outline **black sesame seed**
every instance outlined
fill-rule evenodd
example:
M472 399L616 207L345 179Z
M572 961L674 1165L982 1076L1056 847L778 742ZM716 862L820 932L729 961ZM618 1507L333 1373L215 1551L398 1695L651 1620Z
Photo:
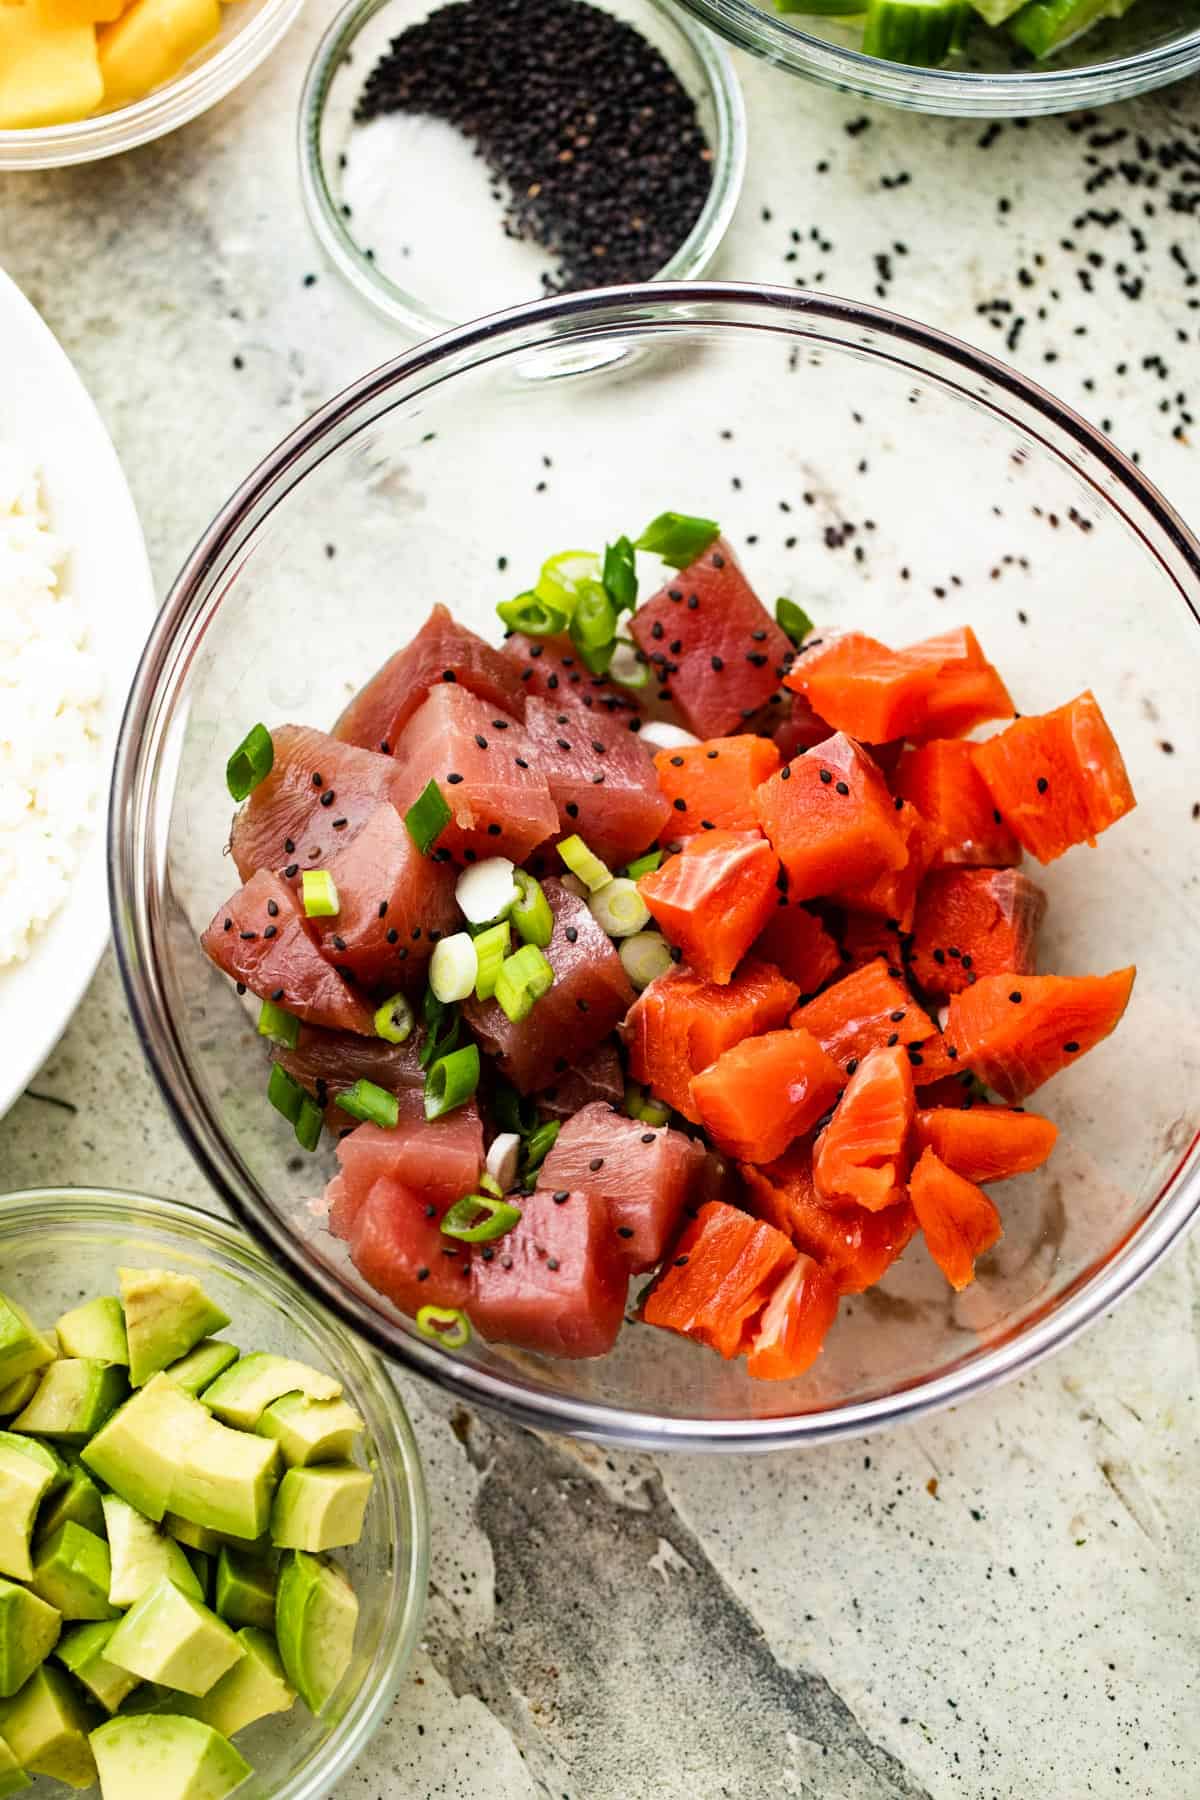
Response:
M674 809L680 812L687 811L686 802L681 796L674 800L673 805Z
M721 672L725 666L723 660L719 655L715 655L710 658L710 667L715 672Z
M335 792L332 788L324 792L321 797L320 805L325 808L332 806L335 798Z
M633 1228L626 1226L619 1226L617 1229L617 1235L624 1239L629 1239L634 1236L634 1232Z
M491 822L487 827L487 835L498 838L501 834L501 828L500 824L496 822Z
M836 784L835 791L842 796L847 796L850 792L848 784L844 781L839 780Z
M785 765L780 771L780 779L785 781L790 779L792 771L790 765Z
M480 733L475 733L475 741L478 747L485 750L488 748L488 740Z
M579 817L579 808L577 803L572 802L568 802L564 809L570 818L575 819Z
M569 925L565 929L564 934L568 942L575 943L578 938L578 928Z
M1074 1054L1078 1052L1080 1047L1078 1041L1072 1040L1062 1044L1063 1051L1067 1054Z
M859 1065L857 1058L851 1058L846 1065L846 1073L851 1076L855 1073Z
M1021 1004L1023 998L1022 994L1018 989L1010 992L1008 996L1009 1000L1012 1004Z
M892 1012L889 1016L892 1023L899 1023L905 1018L905 1011L901 1009Z
M898 1033L891 1033L886 1041L887 1047L893 1047L897 1045L899 1041Z
M318 789L323 786L323 779L319 772L314 772L311 777L312 785Z
M386 917L389 907L389 903L386 898L379 903L378 910L378 917L381 919Z
M1038 794L1045 794L1048 790L1049 783L1045 777L1039 777L1036 783Z
M285 854L292 855L295 851L295 843L291 838L286 838L284 844Z
M461 773L455 772L450 772L446 778L449 785L456 785L461 784L464 778Z
M277 927L272 924L265 928L262 934L264 939L273 939L277 934Z
M274 918L278 917L279 911L278 903L271 897L267 902L267 912L269 917Z
M284 998L284 989L281 987L273 991L270 997L273 1003L279 1004Z
M828 769L822 769L819 771L821 783L828 785L833 782L833 775Z
M394 944L398 942L399 937L399 933L397 929L393 927L388 929L386 933L386 941L390 944Z
M657 1141L657 1134L652 1131L641 1134L641 1142L644 1144L652 1144Z

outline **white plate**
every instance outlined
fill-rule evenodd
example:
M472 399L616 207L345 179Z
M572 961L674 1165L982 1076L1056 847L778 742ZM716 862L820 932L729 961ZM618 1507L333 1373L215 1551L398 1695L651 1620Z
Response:
M65 904L37 939L27 961L0 971L0 1117L6 1112L54 1047L87 987L110 934L105 847L105 801L119 724L130 682L154 613L154 588L141 528L116 452L89 395L48 327L10 279L0 269L0 434L39 463L50 522L68 549L64 579L88 616L91 648L104 669L104 696L101 711L102 784L93 827Z

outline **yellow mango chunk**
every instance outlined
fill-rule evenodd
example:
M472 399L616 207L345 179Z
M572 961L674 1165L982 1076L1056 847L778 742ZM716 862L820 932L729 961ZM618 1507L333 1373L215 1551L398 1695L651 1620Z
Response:
M111 105L128 104L171 78L199 50L218 33L221 23L220 0L136 0L117 21L97 28L100 68L106 101Z
M87 116L101 103L103 92L94 29L90 23L57 23L46 17L41 0L0 0L0 129L22 130L73 121Z
M119 18L130 0L37 0L44 20L63 25L95 24L111 22ZM5 4L5 0L0 0L0 5Z

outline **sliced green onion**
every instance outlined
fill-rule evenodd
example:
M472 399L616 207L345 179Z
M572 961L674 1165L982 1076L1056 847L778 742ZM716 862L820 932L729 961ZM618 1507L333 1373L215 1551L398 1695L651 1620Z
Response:
M477 1045L472 1043L450 1053L439 1056L429 1069L426 1077L424 1093L424 1108L427 1119L436 1119L464 1104L476 1091L480 1075L480 1057Z
M399 1119L399 1104L396 1095L364 1078L360 1078L348 1089L333 1096L337 1106L352 1117L389 1129L395 1129Z
M617 615L605 590L599 583L586 583L581 588L569 629L572 642L581 653L609 651L604 665L610 660L616 633Z
M627 610L632 611L636 608L638 587L634 547L628 536L622 536L605 548L602 578L604 587L617 613Z
M813 629L813 623L805 611L794 602L786 597L779 597L775 605L775 619L794 645L798 647Z
M533 591L542 603L558 610L569 620L573 615L581 595L587 587L601 585L602 569L600 558L592 551L568 550L548 558L543 564Z
M229 758L226 770L226 780L229 793L236 802L243 802L272 770L274 757L273 739L264 724L256 723Z
M636 542L636 548L658 554L663 561L676 568L686 568L703 554L719 535L720 527L717 522L693 516L668 511L657 516L644 530Z
M439 939L434 949L429 968L429 986L440 1003L447 1004L467 999L474 992L478 970L478 956L475 942L467 932L461 932Z
M637 882L625 876L610 881L591 895L588 904L593 917L611 938L622 939L641 932L652 916L638 890Z
M516 898L513 862L506 857L489 857L466 868L457 879L455 893L457 904L470 924L487 925L503 916Z
M479 1177L479 1192L498 1198L504 1198L505 1188L488 1172L486 1172Z
M415 1321L418 1331L425 1337L450 1349L463 1348L471 1339L471 1329L466 1314L460 1310L427 1305L418 1310Z
M536 1127L537 1115L535 1102L521 1095L507 1083L499 1082L494 1087L492 1101L492 1113L502 1132L522 1138L526 1136Z
M290 1049L295 1049L299 1041L300 1019L269 1000L262 1003L257 1026L258 1034L274 1041Z
M503 1131L497 1135L489 1147L485 1160L487 1173L481 1180L481 1188L501 1195L512 1189L517 1179L521 1148L521 1136L515 1131Z
M302 901L305 914L309 917L335 917L340 911L340 898L333 878L328 870L308 870L302 874Z
M444 1216L440 1225L441 1232L446 1236L470 1243L493 1241L503 1236L520 1222L522 1215L521 1209L504 1199L485 1194L472 1194L457 1201Z
M405 823L410 836L422 854L427 854L452 818L451 811L436 781L431 779L415 802L405 813Z
M420 1067L426 1068L435 1056L451 1048L457 1040L459 1025L458 1015L453 1007L444 1005L428 987L422 999L422 1016L426 1029L426 1035L419 1054Z
M628 1083L625 1090L623 1109L629 1117L657 1127L668 1125L670 1118L670 1108L651 1097L646 1089L635 1083Z
M618 946L618 953L626 973L635 989L640 992L672 966L670 947L664 937L657 931L646 930L625 938Z
M549 1120L539 1125L526 1141L523 1173L527 1177L535 1172L539 1168L554 1145L560 1132L560 1120Z
M509 922L505 919L480 931L473 940L477 959L477 969L474 987L475 997L485 1001L494 995L497 978L503 963L511 948L511 936Z
M632 642L624 639L617 639L606 673L611 681L634 693L650 686L652 672L648 659Z
M533 637L553 636L562 633L568 625L569 614L556 606L547 604L532 592L526 592L509 601L497 604L496 611L503 623L511 630Z
M301 1084L277 1063L272 1066L267 1093L270 1104L294 1126L299 1118L303 1101L307 1097Z
M538 881L524 871L517 870L515 876L519 896L511 908L510 918L521 941L544 949L551 941L554 928L554 916L549 903Z
M310 1152L315 1151L320 1140L323 1124L323 1115L321 1107L307 1094L303 1098L298 1116L295 1122L295 1136L302 1149Z
M527 1016L538 999L548 992L554 981L554 971L541 949L531 944L527 944L503 962L493 996L511 1022L518 1022Z
M602 860L595 856L578 835L573 835L559 842L558 851L564 864L592 893L603 887L613 879L611 872Z
M626 873L631 880L638 880L641 876L655 872L661 864L664 853L660 850L655 850L647 853L629 864Z
M374 1028L379 1037L392 1044L401 1044L407 1041L414 1029L415 1021L412 1006L405 995L399 993L386 1000L374 1014Z

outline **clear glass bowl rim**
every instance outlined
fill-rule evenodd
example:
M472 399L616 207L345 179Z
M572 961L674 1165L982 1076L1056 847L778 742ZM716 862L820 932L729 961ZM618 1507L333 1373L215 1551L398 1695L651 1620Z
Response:
M275 1791L277 1800L323 1800L358 1759L390 1708L418 1640L428 1586L430 1539L427 1492L413 1428L385 1365L366 1344L263 1255L256 1243L217 1215L188 1204L113 1187L48 1187L14 1191L0 1196L0 1260L8 1239L23 1230L50 1238L61 1228L102 1225L167 1229L191 1241L199 1254L206 1250L242 1264L247 1271L281 1290L291 1305L333 1336L358 1385L369 1390L386 1418L397 1455L383 1454L390 1446L376 1442L377 1466L393 1515L405 1501L412 1528L406 1568L396 1574L406 1578L400 1610L380 1641L383 1665L366 1699L367 1683L306 1766Z
M1000 118L1042 115L1112 103L1183 78L1200 68L1200 26L1179 41L1117 59L1073 69L1033 69L997 74L957 69L926 69L888 62L816 37L751 0L678 0L683 6L726 40L785 69L827 85L914 110L959 117Z
M687 1419L549 1393L530 1394L412 1334L388 1333L379 1317L360 1305L331 1272L303 1260L281 1222L258 1200L252 1176L228 1144L189 1075L186 1056L163 996L151 910L155 812L160 803L153 771L178 684L186 672L190 632L213 602L217 572L229 569L268 514L325 454L409 394L451 377L457 359L466 367L548 341L567 343L573 331L637 338L639 327L722 323L786 331L789 316L884 337L889 347L933 357L966 393L987 382L990 402L1057 452L1094 460L1119 490L1146 547L1166 567L1200 627L1200 541L1139 469L1081 416L1008 366L956 338L870 305L803 290L710 281L605 289L543 300L488 317L411 348L358 379L284 439L234 492L185 561L151 632L127 705L114 767L109 816L109 884L116 950L130 1008L147 1060L178 1128L203 1172L240 1222L306 1287L379 1350L471 1403L490 1407L523 1424L598 1442L658 1449L736 1451L780 1449L865 1434L957 1403L1019 1375L1064 1345L1140 1283L1178 1241L1200 1210L1200 1138L1180 1156L1175 1181L1157 1194L1140 1221L1075 1281L1049 1311L983 1353L930 1380L915 1381L892 1394L817 1411L776 1417Z
M122 108L70 123L23 130L0 130L0 171L60 167L98 160L140 146L170 132L201 114L241 84L275 48L301 11L304 0L270 0L215 55L140 100Z
M296 145L302 198L308 222L325 257L358 295L389 320L424 338L445 332L458 322L436 311L385 275L359 248L335 203L321 154L321 132L325 106L336 70L361 30L393 0L349 0L333 18L317 46L307 70L298 112ZM659 282L699 276L716 253L730 225L743 187L749 136L741 85L726 47L669 0L647 0L685 40L708 89L716 121L711 184L705 205L691 232L654 279Z

